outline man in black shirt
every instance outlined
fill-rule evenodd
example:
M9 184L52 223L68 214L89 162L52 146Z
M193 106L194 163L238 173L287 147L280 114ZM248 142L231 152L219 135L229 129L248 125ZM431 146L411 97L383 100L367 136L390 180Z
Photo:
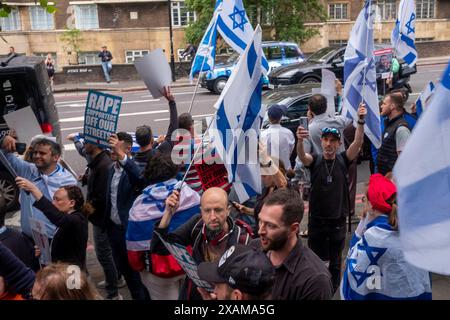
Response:
M304 208L302 199L297 191L287 188L282 188L274 191L266 198L259 215L259 226L258 233L260 237L249 244L264 251L275 268L275 279L272 291L272 300L328 300L332 298L333 290L331 276L322 260L309 248L304 246L298 236L299 228L303 215Z
M347 150L338 154L337 151L341 144L341 135L339 130L335 128L323 128L321 141L323 151L322 155L305 153L302 142L297 144L297 154L302 163L311 170L311 184L308 228L309 232L308 245L322 260L329 262L329 270L332 276L333 287L335 292L339 286L340 280L342 253L345 243L345 227L346 217L349 216L350 204L348 181L348 168L352 160L356 159L363 143L365 118L367 112L365 106L361 104L358 110L359 118L354 140ZM297 135L299 142L308 137L308 131L299 125Z
M111 52L107 50L107 46L103 46L101 51L98 55L101 59L102 68L104 73L105 79L109 84L111 82L111 78L112 64L111 60L113 59Z

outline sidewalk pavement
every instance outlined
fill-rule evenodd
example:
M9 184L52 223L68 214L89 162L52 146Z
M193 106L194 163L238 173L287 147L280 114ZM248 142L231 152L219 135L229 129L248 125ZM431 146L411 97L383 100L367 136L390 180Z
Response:
M106 91L127 92L132 91L147 90L144 82L139 80L135 81L114 81L110 83L102 82L91 82L71 83L54 85L53 89L53 93L75 92L80 91L87 91L91 89L102 91ZM450 56L442 56L438 57L420 58L419 59L416 66L423 66L439 64L446 64L450 61ZM192 87L196 84L191 84L188 78L181 78L176 80L172 85L173 88Z

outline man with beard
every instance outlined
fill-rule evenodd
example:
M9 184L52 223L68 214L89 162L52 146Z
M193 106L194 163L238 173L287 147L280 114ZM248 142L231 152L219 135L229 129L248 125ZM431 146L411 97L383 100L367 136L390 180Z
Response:
M275 269L275 280L272 292L272 299L277 300L328 300L332 298L333 292L331 277L323 261L310 249L304 246L298 236L301 221L303 216L304 208L302 199L297 191L285 188L276 190L267 197L259 215L259 228L258 233L260 238L252 241L251 246L262 249L267 255Z
M218 260L227 249L236 244L248 244L252 237L251 227L239 220L230 217L230 207L227 193L221 188L214 187L205 191L202 196L200 204L201 208L201 214L194 216L184 224L169 234L168 232L173 213L177 210L180 199L180 193L176 190L167 198L164 214L160 222L156 224L153 235L152 242L152 252L157 253L165 250L164 246L156 234L159 233L168 243L177 243L187 247L191 246L194 260L199 264L202 262L214 262ZM180 299L197 300L202 299L197 289L190 279L186 279L185 284L180 295Z
M61 155L61 145L49 138L44 136L33 139L33 163L27 162L13 154L16 150L16 140L10 136L6 136L0 142L1 150L15 171L17 175L32 181L47 198L52 199L54 194L60 187L77 184L75 177L61 166L59 162ZM32 235L30 223L30 217L44 222L46 226L46 233L48 238L52 239L56 231L56 226L51 223L40 210L31 205L35 201L30 195L22 190L20 195L21 209L21 224L22 232L31 239Z

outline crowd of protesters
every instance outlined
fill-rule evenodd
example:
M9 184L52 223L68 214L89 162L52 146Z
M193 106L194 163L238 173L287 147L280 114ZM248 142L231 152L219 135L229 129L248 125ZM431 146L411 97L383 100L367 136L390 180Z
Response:
M259 151L263 192L252 201L238 203L233 195L233 185L228 183L204 189L201 182L201 173L187 161L177 165L173 160L174 147L184 143L191 147L190 155L195 156L197 147L206 143L194 133L192 116L186 113L178 116L175 100L168 87L163 93L169 103L170 123L166 135L155 139L150 125L136 127L136 140L140 148L136 154L131 153L134 138L127 132L118 132L110 136L108 148L84 142L81 135L71 135L67 138L74 143L79 153L87 162L86 172L77 178L64 166L61 157L61 145L51 138L39 136L31 142L25 160L15 154L15 137L6 135L0 142L1 151L17 174L16 183L20 189L21 231L5 227L6 204L0 193L0 299L124 299L119 292L120 282L123 278L133 300L181 299L194 300L226 299L330 300L341 287L341 297L347 299L379 299L386 298L431 299L431 287L429 274L410 265L405 261L398 242L398 228L396 212L396 187L389 175L414 126L404 107L407 98L403 92L391 92L384 97L380 106L384 122L382 147L372 154L372 175L368 184L365 206L346 259L343 252L346 242L346 223L355 213L356 163L364 142L365 107L362 103L358 110L359 120L353 124L343 117L326 114L327 99L318 93L309 100L309 128L299 126L295 134L279 125L286 108L280 105L269 106L268 113L270 127L261 136ZM165 243L177 244L186 247L198 267L198 276L212 285L210 291L196 286L168 250ZM89 279L86 258L89 224L92 224L95 253L104 273L106 296L102 298ZM33 237L31 218L45 223L45 234L50 245L51 259L46 266L40 262L40 251ZM382 271L381 287L365 285L364 280L372 275L367 268L375 265ZM307 198L292 175L300 168L311 187ZM388 253L372 264L374 257L365 248L374 243ZM307 246L300 238L300 226L305 213L308 219ZM304 200L309 200L309 208L306 213ZM348 139L345 130L353 131ZM72 281L77 283L72 287L67 285ZM292 154L297 161L291 163Z

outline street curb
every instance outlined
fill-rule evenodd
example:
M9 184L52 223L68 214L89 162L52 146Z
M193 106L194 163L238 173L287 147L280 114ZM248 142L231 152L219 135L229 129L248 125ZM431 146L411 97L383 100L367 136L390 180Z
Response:
M57 88L53 89L53 93L75 92L82 92L91 90L102 91L126 92L135 91L147 90L146 86L139 86L135 87L122 88L112 87L94 87L90 88L86 87L61 88ZM196 84L185 83L179 84L175 83L171 85L171 88L175 88L194 87L195 85Z

